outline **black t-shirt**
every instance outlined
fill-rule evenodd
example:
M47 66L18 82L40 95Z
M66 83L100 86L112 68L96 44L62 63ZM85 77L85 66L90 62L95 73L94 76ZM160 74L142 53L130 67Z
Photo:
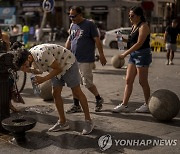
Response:
M177 44L176 43L177 36L180 32L180 29L176 28L178 27L174 28L170 26L169 25L166 29L167 34L168 32L166 42L169 43Z
M142 22L141 22L137 25L137 29L136 27L133 33L132 31L134 30L132 30L130 35L128 37L127 47L128 49L132 47L135 43L137 43L139 35L139 29ZM138 50L149 48L150 48L150 33L146 38L144 42L140 48Z

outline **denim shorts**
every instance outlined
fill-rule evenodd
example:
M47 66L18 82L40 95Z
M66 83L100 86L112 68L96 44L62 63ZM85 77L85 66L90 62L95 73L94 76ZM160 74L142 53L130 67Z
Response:
M134 64L135 64L137 68L138 67L147 67L151 64L152 60L152 56L151 49L149 48L145 49L144 49L132 52L130 55L129 62L127 63Z
M79 72L78 64L76 61L71 67L60 79L57 77L55 77L51 79L52 85L53 87L62 86L60 87L65 86L65 82L67 86L71 88L75 87L79 85L80 85L81 81L80 75Z

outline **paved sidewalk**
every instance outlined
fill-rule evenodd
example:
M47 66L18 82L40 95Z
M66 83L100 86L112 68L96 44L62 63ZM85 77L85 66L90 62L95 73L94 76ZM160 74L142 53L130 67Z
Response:
M21 153L26 154L32 153L37 154L41 153L46 154L54 153L52 154L75 154L88 153L92 154L99 153L124 153L128 154L135 153L156 153L169 154L171 153L178 154L180 150L180 114L170 122L166 123L162 123L156 120L149 114L141 114L133 112L135 109L144 103L144 99L142 90L138 82L138 79L135 80L133 92L129 103L130 113L121 113L116 114L111 112L111 109L122 101L123 91L124 91L126 68L118 69L113 68L110 62L112 55L116 54L120 51L105 49L105 53L108 61L107 65L103 67L96 61L96 68L94 71L94 79L98 89L104 99L103 111L98 113L94 112L95 100L92 94L83 87L83 89L88 99L91 115L96 125L94 130L90 135L84 136L80 134L82 130L84 118L83 113L67 114L68 121L71 127L70 131L56 132L46 132L58 119L55 107L52 101L45 102L40 98L34 96L28 79L26 87L22 95L26 103L25 105L17 104L17 107L21 110L21 114L33 117L37 120L36 126L31 130L27 132L28 144L21 146L9 143L9 141L13 136L0 134L0 153L5 154L17 154ZM160 53L153 53L153 62L150 68L149 75L149 80L152 93L153 92L159 89L168 89L176 93L180 99L180 52L176 52L174 61L175 65L165 65L165 52ZM112 139L112 145L109 149L102 151L98 144L99 137L106 135L106 139ZM64 88L63 93L63 97L65 104L65 110L72 105L72 96L71 92L68 88ZM170 145L165 145L168 140L173 143ZM130 145L130 141L134 143L134 145ZM156 144L151 143L156 141Z

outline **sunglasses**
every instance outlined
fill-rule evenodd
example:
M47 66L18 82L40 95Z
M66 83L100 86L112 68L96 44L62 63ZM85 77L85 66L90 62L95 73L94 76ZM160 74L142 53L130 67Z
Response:
M129 18L134 18L135 15L129 15Z
M77 17L79 14L75 14L77 15L69 15L69 18L73 19Z

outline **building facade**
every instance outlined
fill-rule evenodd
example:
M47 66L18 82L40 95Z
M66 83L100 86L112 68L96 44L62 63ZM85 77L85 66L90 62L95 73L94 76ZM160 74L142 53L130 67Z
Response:
M177 14L178 7L180 10L180 6L177 5L179 0L152 0L153 4L154 2L154 7L151 14L151 28L153 32L164 32L166 26L170 24L172 20L172 19L179 18L180 17L180 13L178 18L178 13Z
M68 12L71 6L75 5L77 6L81 6L83 10L84 14L85 17L94 19L96 23L101 24L102 28L107 30L112 29L119 27L126 27L130 25L128 17L128 12L131 7L136 6L140 6L141 2L136 0L92 0L87 0L89 1L83 0L66 0L65 3L65 8L66 12ZM67 14L65 14L65 17L66 25L67 27L70 23L70 21Z
M126 27L131 26L129 21L128 14L130 8L134 6L141 6L144 8L148 21L150 24L152 32L162 32L164 29L170 22L174 18L180 19L180 0L55 0L55 6L52 12L48 13L47 14L46 24L50 25L52 27L63 27L68 30L71 21L69 19L68 14L70 7L74 5L82 7L85 17L94 19L96 23L100 25L103 29L108 30L120 27ZM0 0L0 23L14 23L12 24L18 23L22 24L26 22L29 25L34 25L38 24L40 25L43 18L43 11L42 6L43 0Z
M17 9L17 14L16 12L17 17L17 21L20 23L24 23L25 22L30 25L34 25L39 24L40 26L43 16L43 11L44 13L42 6L43 0L14 0L17 2L15 2ZM47 24L52 27L62 27L63 25L63 19L64 9L63 11L64 5L64 1L62 0L55 0L55 6L52 12L47 13L47 15L46 24Z

